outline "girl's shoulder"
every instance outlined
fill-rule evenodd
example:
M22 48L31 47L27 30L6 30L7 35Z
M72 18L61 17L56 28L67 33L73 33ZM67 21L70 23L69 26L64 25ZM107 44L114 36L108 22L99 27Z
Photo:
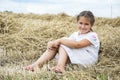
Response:
M73 36L94 36L92 35L97 36L97 33L95 32L91 32L84 34L79 35L79 31L75 31L77 32L73 32L72 35Z

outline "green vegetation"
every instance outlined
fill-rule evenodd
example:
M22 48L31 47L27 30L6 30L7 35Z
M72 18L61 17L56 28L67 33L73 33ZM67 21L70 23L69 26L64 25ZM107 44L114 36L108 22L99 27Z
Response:
M61 75L56 73L52 71L49 71L48 68L54 66L56 63L54 59L50 62L44 65L42 69L35 68L35 72L26 71L22 69L25 66L33 62L45 51L47 42L61 37L68 36L73 32L77 30L76 27L76 21L75 17L70 16L64 13L56 14L58 15L46 14L41 15L33 14L18 14L10 12L0 12L0 80L120 80L120 34L120 17L112 19L104 18L100 18L96 17L96 22L93 28L93 30L97 32L101 42L101 46L100 50L99 59L98 63L94 66L86 69L81 69L79 66L75 65L67 65L65 74Z

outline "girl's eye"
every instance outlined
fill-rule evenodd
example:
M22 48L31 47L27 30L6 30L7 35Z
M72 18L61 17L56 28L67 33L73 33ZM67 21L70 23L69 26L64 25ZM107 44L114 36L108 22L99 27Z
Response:
M85 25L90 25L87 23L85 23Z
M84 24L81 22L79 22L79 24Z

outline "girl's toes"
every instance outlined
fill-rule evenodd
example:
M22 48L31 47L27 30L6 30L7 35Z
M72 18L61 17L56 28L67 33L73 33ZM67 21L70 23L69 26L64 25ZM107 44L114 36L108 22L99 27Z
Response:
M55 69L56 74L57 73L64 73L65 71L63 68L57 67Z
M29 70L33 72L34 70L34 68L30 65L28 66L27 66L23 69L28 70Z

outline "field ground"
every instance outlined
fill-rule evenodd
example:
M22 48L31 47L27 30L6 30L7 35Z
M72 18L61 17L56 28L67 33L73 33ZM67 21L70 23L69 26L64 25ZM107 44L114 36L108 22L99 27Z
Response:
M112 19L104 18L100 18L96 17L96 22L94 26L93 25L93 30L98 33L99 38L101 42L101 46L100 50L99 59L98 63L94 66L86 69L82 69L77 65L67 65L66 68L66 72L63 74L58 74L53 71L49 71L48 69L56 64L55 60L53 60L46 64L40 69L36 67L35 69L36 71L35 72L25 71L23 67L33 62L45 51L47 42L58 38L68 36L73 32L77 30L76 27L76 21L75 17L70 16L66 14L62 13L56 15L46 14L41 15L33 14L18 14L10 12L0 12L0 79L3 80L120 80L120 29L120 17Z

